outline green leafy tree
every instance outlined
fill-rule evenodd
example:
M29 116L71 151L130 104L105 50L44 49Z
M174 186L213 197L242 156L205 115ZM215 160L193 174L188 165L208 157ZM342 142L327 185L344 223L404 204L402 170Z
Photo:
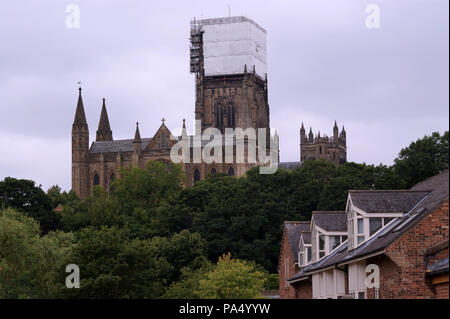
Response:
M262 298L261 291L263 289L266 279L263 273L257 270L246 262L238 259L231 259L231 255L229 253L220 257L214 270L206 274L204 279L199 280L199 287L196 293L201 299L247 299Z
M206 256L207 248L205 240L197 233L192 233L187 230L184 230L179 233L174 234L169 237L154 237L151 239L153 256L166 259L171 266L170 271L166 277L169 283L174 282L179 280L183 272L195 271L208 265L209 263Z
M73 235L69 233L52 232L42 237L39 236L40 232L39 225L35 220L11 209L0 211L0 298L58 298L64 282L58 279L64 272L64 258L71 250L73 243Z
M206 250L205 244L198 234L190 234L187 230L167 238L163 237L155 237L151 239L130 239L128 229L122 228L101 226L100 228L90 227L84 228L76 233L76 243L70 255L65 259L67 264L77 264L80 268L80 289L65 289L63 297L73 298L156 298L162 295L168 286L174 281L179 281L182 272L191 272L204 267L208 262L204 255Z
M34 181L7 177L2 181L0 181L0 208L5 208L9 207L23 212L28 216L36 219L39 223L44 234L57 229L60 227L60 217L53 210L50 199L44 191L40 187L36 186Z
M64 297L79 298L152 298L161 295L167 282L167 276L171 267L165 258L154 256L152 244L149 240L129 239L127 231L114 227L103 226L99 229L92 227L84 228L75 234L77 243L70 256L66 259L68 263L77 264L80 268L80 289L67 289Z
M92 195L83 201L76 199L67 201L63 204L62 209L59 213L61 217L61 228L66 231L77 231L85 227L92 226L111 226L123 227L127 222L127 215L121 211L121 208L116 198L112 197L104 190L100 187L94 187Z
M419 182L449 168L449 131L446 131L442 136L438 132L434 132L429 136L424 136L423 138L411 143L408 147L402 149L395 161L394 167L398 174L403 177L410 187Z
M180 165L176 164L168 166L158 161L148 161L144 170L136 167L124 168L120 169L120 177L113 182L114 194L118 199L125 211L132 211L137 208L149 209L157 207L166 206L173 202L179 195L182 189L183 175Z
M169 299L201 299L198 291L200 286L200 280L205 279L207 273L214 270L214 266L208 262L205 266L194 271L189 268L184 268L181 272L180 280L172 283L166 291L162 298Z
M56 209L60 204L61 206L72 205L75 203L73 202L79 202L80 200L76 193L71 190L71 191L67 192L62 190L58 185L54 185L47 190L47 195L50 201L52 209Z

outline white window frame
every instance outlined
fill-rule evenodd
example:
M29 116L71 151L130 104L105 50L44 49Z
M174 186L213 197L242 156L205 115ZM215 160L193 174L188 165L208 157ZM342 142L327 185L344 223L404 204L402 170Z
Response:
M403 213L373 213L369 214L360 209L353 205L350 195L349 195L346 206L347 216L348 244L348 250L355 249L364 243L371 238L375 236L387 226L397 219L399 217L403 217ZM382 218L382 227L374 233L375 234L370 235L370 218L376 218L378 217ZM358 233L358 219L363 219L363 233L361 234ZM364 240L360 243L358 243L358 237L361 237L364 236ZM392 218L392 220L385 224L385 218Z
M310 263L316 262L327 256L332 252L337 249L348 239L348 232L328 232L317 226L313 225L311 236L311 248L312 258ZM330 236L339 236L339 244L332 250L329 249L330 240ZM324 245L323 250L320 249L320 236L324 236ZM320 257L320 253L324 252L324 256ZM347 239L342 239L346 235Z
M312 263L312 245L310 244L306 245L305 245L304 262L305 265L308 265ZM309 261L308 258L308 248L311 249L311 258Z

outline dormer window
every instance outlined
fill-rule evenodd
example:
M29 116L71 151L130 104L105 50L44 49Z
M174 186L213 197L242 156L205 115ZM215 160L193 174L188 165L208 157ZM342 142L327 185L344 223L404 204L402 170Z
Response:
M323 235L319 232L318 231L319 235L318 237L319 245L318 253L319 259L320 259L325 256L325 235Z
M383 217L371 217L373 218L369 218L369 236L371 236L386 225L395 218L390 218L386 217L382 218Z
M342 243L346 240L347 240L347 236L346 236L332 235L334 236L329 236L329 240L328 238L329 244L329 250L330 252L334 250L336 248Z
M304 251L300 250L302 251L299 251L298 262L299 260L299 266L304 266L305 262L304 264Z
M312 262L316 262L331 253L347 239L347 231L346 222L347 216L344 211L317 211L312 213L311 230L311 240L312 248L311 250Z
M312 239L312 246L311 253L313 261L315 262L319 260L329 254L346 240L347 240L347 236L342 234L336 233L328 235L317 230L315 230L314 233L315 234Z
M303 267L311 263L312 259L312 251L311 244L305 244L305 243L302 236L299 242L298 262L298 263L300 267Z
M356 248L360 245L366 241L378 232L394 219L396 217L385 217L379 214L375 217L365 216L351 209L350 210L347 216L348 216L348 220L349 248L350 250Z
M357 243L358 245L365 241L364 221L364 218L359 216L356 218L357 222Z
M376 236L397 219L403 217L404 213L409 211L424 199L429 194L426 192L411 192L403 190L350 190L348 195L346 207L348 235L349 236L348 249L351 250L356 248L372 238Z

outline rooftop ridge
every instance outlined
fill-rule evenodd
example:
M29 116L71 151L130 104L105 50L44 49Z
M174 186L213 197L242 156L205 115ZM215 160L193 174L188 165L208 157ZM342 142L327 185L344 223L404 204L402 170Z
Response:
M311 222L309 221L284 221L285 224L308 224Z
M119 142L123 141L121 142L128 141L132 141L135 139L131 138L133 139L124 139L108 141L93 141L93 143L108 143ZM152 138L153 137L149 137L145 138L140 138L143 140L151 140Z
M372 190L368 189L370 190L350 190L347 192L352 193L422 193L431 192L431 190L414 190L408 189L390 190Z
M341 214L346 213L345 211L312 211L312 214Z
M443 171L438 173L438 174L432 176L415 184L411 187L411 189L428 181L431 179L436 178L436 177L449 172L449 169L447 169Z
M265 33L267 33L267 31L250 18L243 16L233 16L231 17L221 17L217 18L203 19L197 20L195 19L191 21L191 26L195 26L193 25L200 26L206 25L221 24L230 23L247 22L251 23Z

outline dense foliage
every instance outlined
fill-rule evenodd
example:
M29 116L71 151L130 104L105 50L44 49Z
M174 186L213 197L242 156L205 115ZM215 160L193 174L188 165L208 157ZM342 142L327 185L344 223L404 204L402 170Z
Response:
M326 161L306 161L303 165L292 171L278 170L274 175L263 175L258 173L258 167L247 172L246 178L236 179L231 177L213 176L184 191L181 196L181 203L188 208L192 221L190 229L201 234L208 244L208 258L214 262L224 252L229 252L237 258L254 261L272 272L276 273L282 232L283 220L308 220L313 210L344 210L348 189L382 189L403 188L405 184L390 167L350 163L338 167Z
M348 163L338 166L325 161L307 161L295 170L287 171L280 169L273 175L260 175L257 168L250 170L243 178L233 178L221 174L213 175L187 189L182 188L184 177L180 165L167 166L159 162L149 162L145 168L123 168L110 193L97 186L88 199L82 201L72 192L64 192L57 186L51 187L46 193L32 181L7 178L0 182L0 298L259 298L261 289L274 289L277 283L277 268L283 220L308 220L313 210L344 210L348 189L392 189L407 188L420 181L448 168L448 131L442 136L436 133L415 142L401 151L393 166ZM80 289L67 289L65 267L69 264L79 264L81 277Z
M403 176L409 187L419 182L444 170L448 169L449 165L449 132L447 131L441 136L439 132L435 132L430 135L411 143L408 147L402 149L399 154L398 158L396 158L394 167L397 173L401 176Z
M38 221L44 234L50 231L58 229L60 226L60 218L52 211L51 200L41 188L40 186L36 186L34 181L7 177L2 181L0 181L0 207L9 207L23 212L28 216L33 218Z

